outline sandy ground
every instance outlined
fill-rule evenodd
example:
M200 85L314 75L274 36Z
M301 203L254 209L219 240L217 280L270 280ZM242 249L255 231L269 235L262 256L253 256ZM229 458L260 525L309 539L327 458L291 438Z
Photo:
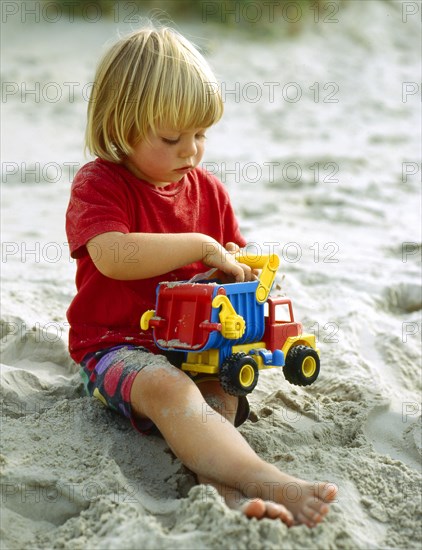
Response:
M296 476L337 482L341 493L326 521L313 531L301 526L290 530L278 522L249 520L226 508L210 488L193 487L193 479L158 436L140 437L124 419L104 410L97 401L84 397L76 368L66 351L67 330L65 312L74 292L74 266L65 243L64 216L73 169L87 162L82 153L87 87L103 45L128 26L111 21L45 22L22 24L18 16L10 17L3 26L2 50L3 108L2 139L2 365L1 370L2 436L2 501L1 524L2 548L130 549L197 548L269 549L288 548L419 548L421 543L421 395L420 176L420 10L420 2L370 2L341 4L335 22L309 20L294 36L256 41L205 23L185 28L187 33L203 45L221 80L226 103L226 117L209 136L206 163L228 185L246 237L263 248L275 247L283 261L276 291L290 295L305 329L318 335L323 367L317 383L307 389L290 386L276 370L265 373L252 396L252 418L240 430L260 456Z

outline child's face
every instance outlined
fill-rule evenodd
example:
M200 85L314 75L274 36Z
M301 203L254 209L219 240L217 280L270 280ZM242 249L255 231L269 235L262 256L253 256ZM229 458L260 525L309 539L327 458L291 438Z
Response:
M179 132L179 131L159 127L156 134L150 132L148 141L144 140L135 145L133 154L128 157L127 167L138 177L160 187L177 182L186 174L200 163L203 155L205 146L205 129L196 129Z

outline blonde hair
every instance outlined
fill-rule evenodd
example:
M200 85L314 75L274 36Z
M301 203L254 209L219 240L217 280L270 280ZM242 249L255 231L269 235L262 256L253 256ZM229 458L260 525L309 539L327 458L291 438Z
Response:
M105 54L98 67L88 107L88 120L86 132L86 147L94 155L113 162L119 162L131 153L135 144L145 139L150 131L156 133L157 127L161 126L179 131L197 128L206 128L217 122L223 114L223 104L216 80L207 62L192 44L175 30L164 26L159 28L150 26L121 39Z

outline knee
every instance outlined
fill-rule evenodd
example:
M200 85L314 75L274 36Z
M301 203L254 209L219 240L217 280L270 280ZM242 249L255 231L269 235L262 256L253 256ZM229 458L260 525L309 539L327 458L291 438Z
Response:
M131 401L149 408L150 403L157 404L170 401L170 398L176 394L180 395L184 393L187 387L194 385L190 379L184 372L170 364L165 357L157 355L153 358L152 362L143 368L137 375L133 383L131 395Z
M238 398L230 395L225 392L217 381L207 381L199 385L199 388L210 410L208 412L210 415L211 409L215 411L231 423L234 425L238 406Z

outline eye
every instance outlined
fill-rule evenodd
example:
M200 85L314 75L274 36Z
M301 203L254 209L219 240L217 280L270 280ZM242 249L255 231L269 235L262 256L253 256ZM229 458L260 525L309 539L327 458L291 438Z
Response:
M206 135L203 133L199 133L195 135L195 138L198 139L204 140L206 139Z
M173 139L165 138L163 137L161 138L164 143L171 145L177 144L179 142L179 138Z

